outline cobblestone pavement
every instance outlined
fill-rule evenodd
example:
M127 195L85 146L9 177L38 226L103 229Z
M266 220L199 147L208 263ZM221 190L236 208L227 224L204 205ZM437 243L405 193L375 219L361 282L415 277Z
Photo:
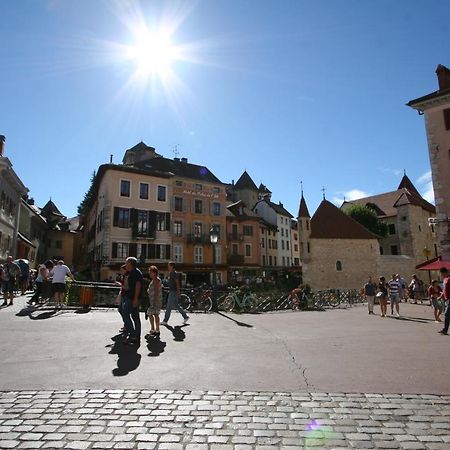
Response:
M105 448L126 449L209 449L213 450L238 449L242 450L274 448L297 449L319 448L324 449L358 448L395 449L450 449L450 396L403 394L399 395L320 393L248 392L148 390L60 390L56 391L17 391L0 393L0 448L60 448L83 449Z

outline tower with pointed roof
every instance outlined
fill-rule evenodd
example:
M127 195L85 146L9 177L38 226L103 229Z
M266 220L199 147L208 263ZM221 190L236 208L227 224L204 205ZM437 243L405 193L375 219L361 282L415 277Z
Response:
M246 170L242 174L235 184L231 186L231 193L232 199L235 203L240 200L243 201L248 208L253 209L254 206L259 199L259 190L258 188Z
M449 162L450 152L450 69L440 64L436 70L439 88L437 91L410 101L407 105L424 115L428 144L428 149L436 207L436 230L438 251L443 260L450 261L450 166Z
M297 226L299 238L300 248L300 257L302 262L306 262L309 261L310 251L310 236L311 232L310 225L311 217L303 193L303 188L302 190L300 203L297 220Z

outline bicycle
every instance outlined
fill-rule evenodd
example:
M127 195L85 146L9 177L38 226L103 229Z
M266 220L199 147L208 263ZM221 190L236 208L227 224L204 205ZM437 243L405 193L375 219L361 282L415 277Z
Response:
M205 290L198 288L199 289L194 289L190 291L191 297L186 294L181 294L188 298L183 299L186 304L186 308L183 308L189 311L197 309L197 310L201 310L205 312L209 312L212 310L213 304L211 297L212 292L210 288Z
M222 306L224 310L230 312L237 308L243 311L249 312L253 312L256 308L258 301L258 299L256 295L252 293L244 294L241 300L237 293L240 290L233 290L228 293L222 301Z

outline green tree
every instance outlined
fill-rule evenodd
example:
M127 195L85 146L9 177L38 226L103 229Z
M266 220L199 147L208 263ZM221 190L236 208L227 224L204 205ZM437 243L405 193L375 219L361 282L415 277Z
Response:
M388 227L385 223L381 222L377 215L376 211L368 206L358 204L354 204L344 211L344 212L362 225L370 231L382 237L386 236L388 231Z
M91 177L90 184L90 186L83 199L77 209L78 213L78 214L83 215L86 213L90 205L94 200L95 199L95 195L94 186L96 178L96 172L94 171Z

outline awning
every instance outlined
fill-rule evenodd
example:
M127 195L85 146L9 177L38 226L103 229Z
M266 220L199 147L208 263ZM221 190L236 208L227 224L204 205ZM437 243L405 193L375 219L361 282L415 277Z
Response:
M34 248L36 248L36 247L29 239L25 237L22 233L18 232L18 238L25 243L30 246Z
M419 270L434 271L438 271L442 268L446 268L450 271L450 262L448 261L443 261L439 255L438 257L420 264L416 266L416 269Z

